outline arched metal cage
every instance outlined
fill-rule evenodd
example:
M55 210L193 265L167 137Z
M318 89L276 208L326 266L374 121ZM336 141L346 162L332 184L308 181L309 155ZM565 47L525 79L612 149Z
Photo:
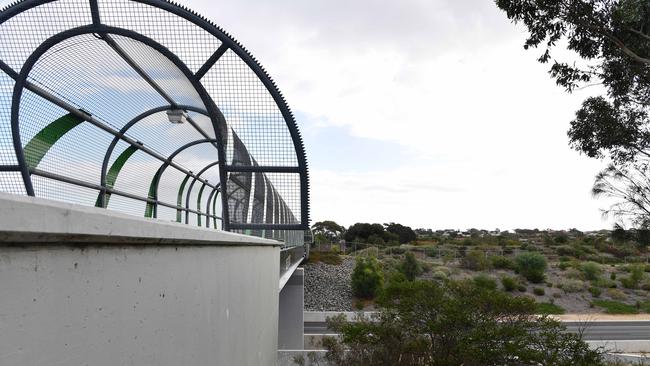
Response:
M304 147L292 113L272 80L247 50L221 29L189 10L163 0L26 0L7 7L0 14L0 191L59 200L111 209L142 216L238 232L285 241L289 245L300 245L309 222L308 175Z

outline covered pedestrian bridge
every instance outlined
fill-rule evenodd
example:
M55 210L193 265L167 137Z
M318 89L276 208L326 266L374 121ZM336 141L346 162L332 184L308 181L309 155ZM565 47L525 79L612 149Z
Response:
M69 356L90 364L111 364L109 359L65 347L99 346L100 342L140 364L187 364L187 359L222 364L260 364L268 359L269 348L298 347L290 340L300 338L282 324L298 324L297 311L302 314L302 286L294 271L305 255L304 232L309 226L308 174L305 153L296 122L278 88L252 55L226 32L190 10L164 0L24 0L0 11L0 193L0 285L0 312L10 317L0 325L0 358L13 364L56 363ZM262 351L237 348L258 327L272 327L254 337ZM156 323L134 328L147 317L158 319ZM280 289L292 287L290 298L283 298ZM123 322L123 330L106 325L112 321ZM170 356L147 361L152 352ZM197 332L208 338L192 342L192 334ZM53 351L46 355L35 350L44 348ZM149 287L142 285L143 277L150 278ZM153 334L165 334L154 341Z

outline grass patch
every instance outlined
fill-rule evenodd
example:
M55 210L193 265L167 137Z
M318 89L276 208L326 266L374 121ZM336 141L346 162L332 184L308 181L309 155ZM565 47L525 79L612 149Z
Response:
M321 262L332 265L340 265L343 259L338 253L326 252L312 251L309 256L308 263L316 263Z
M610 300L594 300L592 303L596 306L600 307L605 309L606 313L613 314L638 314L639 312L637 308L633 305L626 304L618 301Z
M537 310L535 311L539 314L561 315L565 313L565 309L558 305L548 302L543 302L541 303L537 303L536 306Z

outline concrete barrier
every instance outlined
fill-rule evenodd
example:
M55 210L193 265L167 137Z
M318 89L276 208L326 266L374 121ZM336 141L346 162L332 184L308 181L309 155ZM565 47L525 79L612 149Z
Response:
M16 196L0 195L0 345L0 364L4 366L33 365L271 365L277 362L279 257L279 242L246 236L133 217L104 210Z

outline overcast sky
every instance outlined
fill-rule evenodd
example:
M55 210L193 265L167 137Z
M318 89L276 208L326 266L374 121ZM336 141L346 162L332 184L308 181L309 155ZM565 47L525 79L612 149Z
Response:
M347 226L355 222L399 222L413 227L444 228L564 228L595 229L611 227L611 222L603 220L599 209L607 204L590 196L594 175L605 163L582 156L568 147L566 132L575 111L583 99L599 90L586 89L568 96L547 74L548 66L535 62L541 51L523 51L524 30L510 23L490 0L274 0L190 0L182 3L215 21L251 51L276 81L296 116L305 141L310 168L312 221L331 219Z
M194 0L186 4L205 14L243 43L261 62L277 82L296 115L306 143L311 176L312 221L332 219L346 225L356 222L399 222L415 227L448 228L568 228L591 229L611 227L611 222L604 221L599 210L607 205L589 194L595 174L605 163L587 158L568 148L566 130L581 100L599 90L586 89L569 96L548 77L547 66L536 63L539 51L523 51L524 30L511 24L490 0L418 0L382 1L372 0L248 1Z

